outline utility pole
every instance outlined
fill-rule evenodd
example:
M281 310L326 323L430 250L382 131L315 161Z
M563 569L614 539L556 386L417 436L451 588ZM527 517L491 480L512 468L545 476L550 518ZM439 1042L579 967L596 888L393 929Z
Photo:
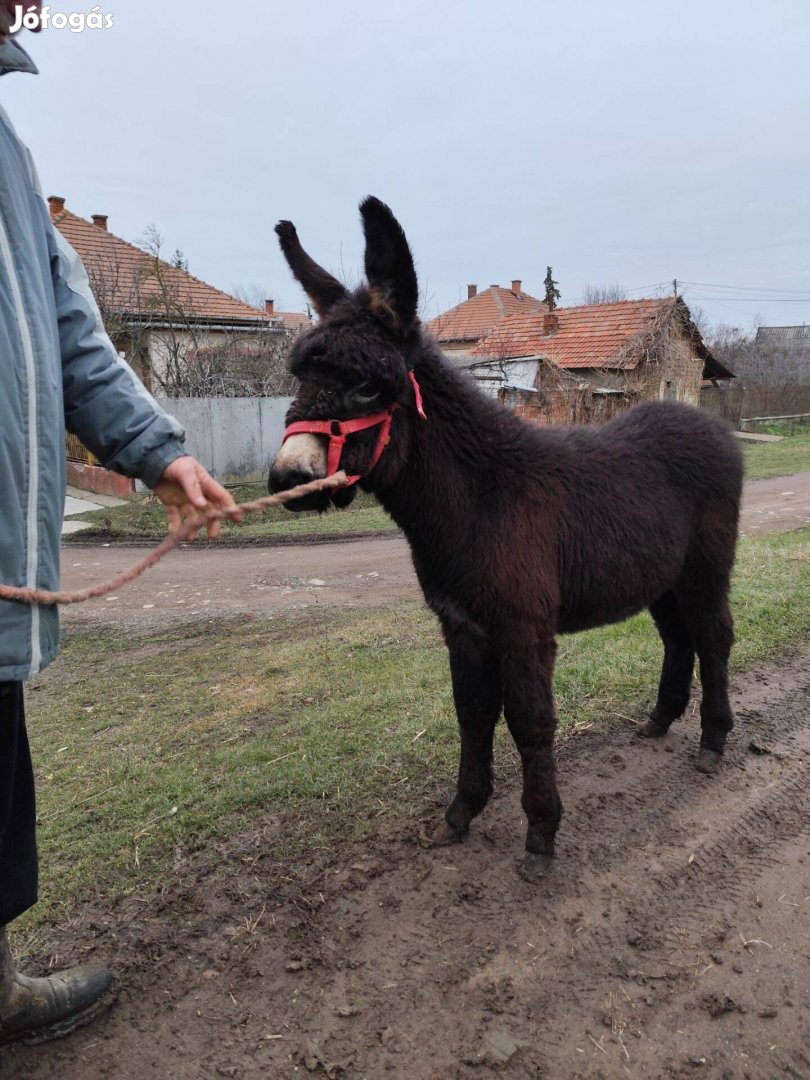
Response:
M676 298L678 294L678 287L677 278L674 278L672 283L673 285L673 294Z

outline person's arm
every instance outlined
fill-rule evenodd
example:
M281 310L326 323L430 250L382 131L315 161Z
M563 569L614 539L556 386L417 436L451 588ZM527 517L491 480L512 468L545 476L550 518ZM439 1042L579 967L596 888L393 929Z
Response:
M104 328L81 260L54 226L50 227L51 265L62 358L65 424L107 468L141 480L153 489L167 508L170 526L174 528L194 510L223 509L234 504L231 497L183 447L184 431L181 425L158 405L126 363L122 362ZM216 522L208 530L212 538L220 531Z

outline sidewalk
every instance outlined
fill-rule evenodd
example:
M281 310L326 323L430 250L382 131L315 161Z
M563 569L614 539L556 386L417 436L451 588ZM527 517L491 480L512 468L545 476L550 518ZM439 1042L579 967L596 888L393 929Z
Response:
M68 487L65 501L64 518L61 533L65 535L81 530L85 526L83 522L70 520L74 516L105 507L123 505L125 501L116 497L87 492L73 487Z

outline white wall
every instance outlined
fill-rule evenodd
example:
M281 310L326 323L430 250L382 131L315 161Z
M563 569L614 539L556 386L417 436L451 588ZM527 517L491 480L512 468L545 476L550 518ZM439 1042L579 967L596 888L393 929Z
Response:
M284 419L292 398L182 398L160 399L161 406L177 418L186 429L186 448L218 479L228 482L266 480L270 466L281 443L285 426Z

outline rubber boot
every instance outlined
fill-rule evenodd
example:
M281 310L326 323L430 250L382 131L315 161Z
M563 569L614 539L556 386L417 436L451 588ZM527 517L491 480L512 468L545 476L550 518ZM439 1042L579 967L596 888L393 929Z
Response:
M66 1035L88 1021L110 1003L111 997L107 992L112 985L112 974L99 964L77 967L42 978L33 978L22 975L14 969L5 928L0 928L0 1044L16 1040L36 1043Z

